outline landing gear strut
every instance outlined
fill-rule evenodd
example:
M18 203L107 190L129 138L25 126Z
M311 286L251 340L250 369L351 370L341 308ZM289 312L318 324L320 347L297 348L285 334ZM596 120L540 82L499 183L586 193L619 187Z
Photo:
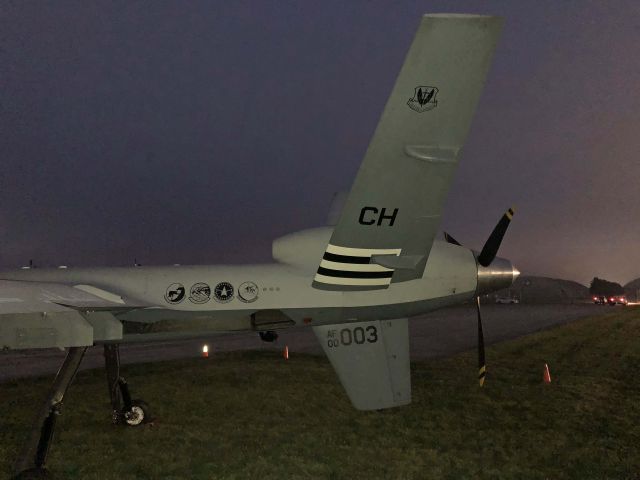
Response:
M54 431L57 416L61 414L62 402L68 388L75 376L86 351L87 347L69 347L64 361L55 378L46 400L35 419L29 436L14 466L16 475L12 480L28 480L50 478L45 466ZM126 381L120 374L119 344L104 344L105 365L112 408L112 419L114 423L135 426L148 422L150 418L149 408L143 400L132 400L129 391Z
M112 407L112 422L115 424L122 424L132 426L137 426L150 421L150 411L148 406L143 400L132 400L126 380L120 374L119 344L104 344L104 350L105 364L107 375L108 388Z
M57 416L61 413L60 409L64 397L69 386L73 380L83 357L88 347L69 347L64 361L55 378L45 403L35 418L32 429L20 455L17 460L14 468L17 474L13 479L18 480L48 478L49 475L45 467L50 445L52 440Z

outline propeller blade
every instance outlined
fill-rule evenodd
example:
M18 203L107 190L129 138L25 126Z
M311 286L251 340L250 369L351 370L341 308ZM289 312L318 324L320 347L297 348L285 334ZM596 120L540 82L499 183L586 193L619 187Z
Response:
M458 241L449 234L447 232L443 232L444 237L447 242L455 245L462 246Z
M494 229L483 247L481 252L478 257L478 262L481 266L485 267L489 266L496 256L507 229L514 214L514 208L512 207L504 214Z
M477 296L476 299L477 315L478 333L478 351L479 369L478 378L480 387L482 387L484 383L486 374L485 353L484 340L480 307L480 296Z

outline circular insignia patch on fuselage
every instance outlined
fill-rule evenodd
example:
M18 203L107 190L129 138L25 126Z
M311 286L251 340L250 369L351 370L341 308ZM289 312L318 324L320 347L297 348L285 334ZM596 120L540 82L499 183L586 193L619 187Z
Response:
M249 281L241 284L238 288L238 299L246 303L251 303L258 299L259 287L253 282Z
M233 299L234 293L234 287L230 283L226 282L220 282L215 286L214 291L214 297L217 301L221 303L225 303L229 302Z
M209 301L211 296L211 289L209 285L205 283L201 282L195 284L191 287L190 292L189 300L193 303L197 304L201 304L205 303Z
M185 296L185 288L182 284L178 283L172 283L167 289L164 297L167 302L171 304L179 304L184 300Z

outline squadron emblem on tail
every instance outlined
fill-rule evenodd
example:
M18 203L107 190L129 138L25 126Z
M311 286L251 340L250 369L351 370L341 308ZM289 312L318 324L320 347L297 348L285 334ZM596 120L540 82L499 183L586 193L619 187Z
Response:
M420 113L430 110L436 107L438 102L435 98L438 92L437 87L427 86L415 86L414 96L408 100L407 105L413 110Z

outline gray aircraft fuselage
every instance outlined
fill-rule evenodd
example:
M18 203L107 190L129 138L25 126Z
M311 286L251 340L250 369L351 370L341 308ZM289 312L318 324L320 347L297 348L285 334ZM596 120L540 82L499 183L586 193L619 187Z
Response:
M310 256L308 267L281 263L245 265L89 268L27 269L0 273L0 279L58 283L73 286L87 284L122 298L126 305L116 316L121 320L155 325L153 333L165 332L162 338L199 335L223 331L263 330L302 325L309 326L397 318L416 315L472 300L477 293L483 293L482 266L479 285L479 269L472 251L463 247L435 240L422 278L393 284L383 290L339 292L319 290L312 287L313 272L318 263L318 255ZM509 286L517 273L507 260L495 259L500 271L492 272L493 285L485 285L491 290ZM73 299L61 297L50 300L61 305L73 304ZM205 285L205 292L195 296L190 295L192 287ZM139 334L125 336L125 341L143 340ZM262 323L255 312L269 312ZM249 294L237 290L242 286L251 288Z

